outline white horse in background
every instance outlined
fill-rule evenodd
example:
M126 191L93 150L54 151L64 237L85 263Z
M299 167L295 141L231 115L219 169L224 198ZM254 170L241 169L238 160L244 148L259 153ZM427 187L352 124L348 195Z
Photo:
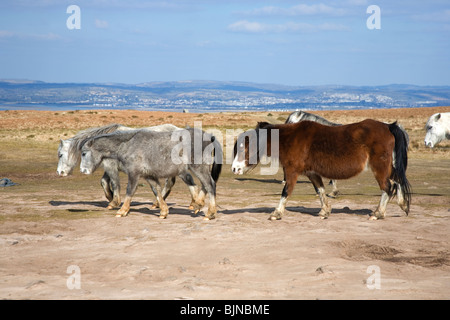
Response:
M437 113L432 115L428 120L425 128L426 130L426 135L424 141L426 147L433 148L437 144L445 139L450 140L450 112L445 113Z

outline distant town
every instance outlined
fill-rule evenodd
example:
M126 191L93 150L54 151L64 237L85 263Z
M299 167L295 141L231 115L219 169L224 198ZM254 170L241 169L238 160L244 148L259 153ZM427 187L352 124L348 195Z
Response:
M48 83L40 81L20 80L0 80L0 110L21 109L57 110L64 109L128 109L206 112L271 110L276 111L301 110L332 110L378 108L425 107L450 105L450 86L425 86L403 85L369 86L288 86L272 84L260 84L243 82L201 81L153 82L133 85L112 83Z

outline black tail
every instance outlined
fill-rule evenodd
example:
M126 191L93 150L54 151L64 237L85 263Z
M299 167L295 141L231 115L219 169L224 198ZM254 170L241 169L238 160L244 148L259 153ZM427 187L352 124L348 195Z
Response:
M211 136L211 141L214 145L214 161L212 165L211 172L211 176L216 184L218 180L221 173L222 167L223 154L222 149L220 145L216 140L214 136Z
M407 215L410 207L411 197L411 187L407 178L406 177L406 171L408 163L407 151L408 145L408 139L405 132L397 125L397 121L389 125L389 130L393 135L395 139L394 156L393 173L391 178L396 182L391 186L390 195L391 196L395 195L398 187L397 183L399 184L402 192L405 198L407 205L405 209L404 209Z

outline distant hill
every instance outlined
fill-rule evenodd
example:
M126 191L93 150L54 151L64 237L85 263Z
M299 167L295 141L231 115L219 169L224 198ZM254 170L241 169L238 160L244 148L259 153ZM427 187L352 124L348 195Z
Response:
M199 112L207 111L266 110L293 110L297 109L320 110L375 108L424 107L450 105L450 86L421 86L398 84L379 86L342 86L338 85L316 86L291 86L242 82L214 81L190 81L152 82L137 84L105 83L51 83L29 80L0 80L0 109L32 108L52 110L64 109L97 108L139 109L148 110L178 110L187 109Z

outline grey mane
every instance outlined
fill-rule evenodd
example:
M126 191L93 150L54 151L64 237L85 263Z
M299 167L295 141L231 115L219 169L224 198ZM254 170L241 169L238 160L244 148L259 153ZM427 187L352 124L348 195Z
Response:
M83 146L87 141L91 140L95 142L97 150L102 150L104 149L109 150L112 145L115 150L122 142L128 142L132 138L140 131L143 129L133 129L135 130L122 131L118 130L111 133L107 133L87 138L80 143L80 151ZM154 134L150 130L149 134Z
M339 126L342 124L331 122L320 116L302 111L296 111L291 114L288 118L285 123L296 123L302 121L311 121L319 123L324 125L331 126Z
M71 138L72 142L69 150L69 154L76 156L78 155L80 151L83 144L89 139L93 137L110 133L117 131L121 127L124 125L114 123L106 126L91 128L78 132L75 136Z

